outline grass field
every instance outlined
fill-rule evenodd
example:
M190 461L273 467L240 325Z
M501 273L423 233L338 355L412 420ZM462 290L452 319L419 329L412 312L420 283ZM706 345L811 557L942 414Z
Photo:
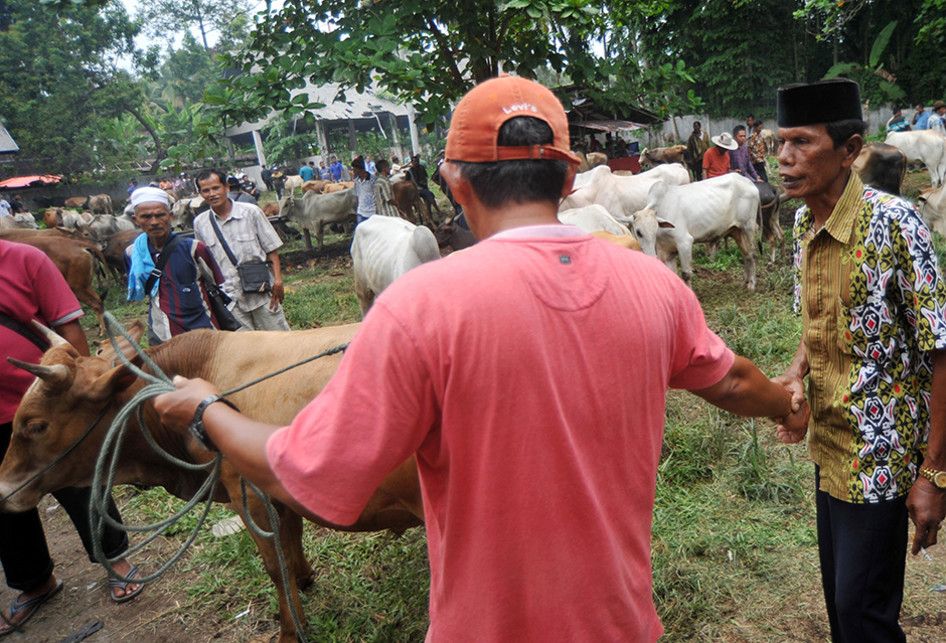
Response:
M670 395L667 413L665 454L659 468L653 538L654 598L669 641L743 641L826 640L827 628L820 597L812 498L812 471L803 446L777 445L770 422L741 419L719 411L692 395L674 391ZM422 641L425 633L428 588L425 538L418 528L397 537L387 534L347 535L306 527L305 548L319 575L304 599L311 641ZM704 307L708 323L734 350L752 359L771 375L781 372L793 354L800 337L800 319L791 313L788 240L775 266L760 262L758 292L748 294L742 286L741 259L733 246L710 259L699 250L693 286ZM223 640L240 640L275 629L275 594L246 531L219 540L204 532L182 564L192 578L185 607L192 618L214 620L229 633ZM288 272L286 310L293 328L349 322L360 317L351 286L350 260L314 261ZM910 580L904 617L944 614L943 596L929 593L927 581L944 572L943 566L918 569L924 562L911 561ZM127 522L139 523L164 518L180 504L161 490L138 491L128 488L120 494ZM141 305L123 306L116 291L109 296L109 306L125 320L143 313ZM937 640L925 636L927 619L919 618L914 640ZM922 183L925 175L911 175L907 193ZM254 619L232 620L252 605ZM230 515L223 509L214 510L211 522ZM181 533L169 537L183 541Z

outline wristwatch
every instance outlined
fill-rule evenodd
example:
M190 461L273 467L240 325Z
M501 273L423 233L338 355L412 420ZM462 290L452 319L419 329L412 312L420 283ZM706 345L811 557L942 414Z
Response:
M207 433L203 423L203 415L206 409L212 404L220 401L238 412L240 411L233 403L219 395L211 395L200 402L195 411L193 419L189 427L190 431L198 441L210 451L219 451Z
M920 474L936 486L939 490L946 490L946 471L941 471L923 466L920 469Z

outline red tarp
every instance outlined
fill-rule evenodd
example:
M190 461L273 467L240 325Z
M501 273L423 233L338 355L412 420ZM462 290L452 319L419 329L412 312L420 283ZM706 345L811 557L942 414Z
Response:
M60 182L63 177L56 175L35 175L29 176L12 177L0 182L0 189L10 189L30 187L55 184Z

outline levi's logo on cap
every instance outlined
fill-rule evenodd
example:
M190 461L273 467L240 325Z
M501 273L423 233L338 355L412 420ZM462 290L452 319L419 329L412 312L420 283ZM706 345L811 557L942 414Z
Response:
M579 159L570 151L568 123L563 106L554 94L539 83L516 76L502 76L481 83L468 92L456 107L450 124L444 160L480 163L524 159L562 160L577 166ZM554 134L552 144L516 146L499 146L497 142L500 128L508 120L520 116L527 116L539 119L548 124Z
M504 113L509 114L515 112L527 111L531 111L538 114L538 109L535 105L528 103L517 104L511 105L507 107L503 107L502 110Z

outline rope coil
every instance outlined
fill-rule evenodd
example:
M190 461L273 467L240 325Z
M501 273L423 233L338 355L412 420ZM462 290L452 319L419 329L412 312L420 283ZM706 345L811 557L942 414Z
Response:
M143 420L143 404L155 396L176 390L171 380L110 312L104 314L109 341L118 359L136 376L149 383L132 397L121 409L111 423L96 461L91 493L90 510L94 555L113 577L128 583L146 584L159 579L180 559L196 539L208 516L213 502L214 491L220 479L223 456L219 452L207 463L195 464L176 457L159 445ZM193 472L207 471L207 478L180 510L166 519L147 525L123 525L108 514L109 497L121 457L122 444L133 413L144 438L152 450L172 465ZM279 516L270 498L252 482L240 477L242 516L247 526L256 536L274 541L282 584L299 640L304 641L302 622L290 594L287 563L279 533ZM129 578L116 572L113 563L120 558L137 553L180 521L201 503L203 506L193 530L178 550L152 573L142 577ZM127 532L152 533L115 558L107 558L102 547L102 537L106 525ZM342 352L347 348L347 343L326 350L222 392L221 397L228 396L315 360ZM250 513L248 488L262 501L272 532L256 524ZM119 346L119 336L127 341L152 374L132 363Z

